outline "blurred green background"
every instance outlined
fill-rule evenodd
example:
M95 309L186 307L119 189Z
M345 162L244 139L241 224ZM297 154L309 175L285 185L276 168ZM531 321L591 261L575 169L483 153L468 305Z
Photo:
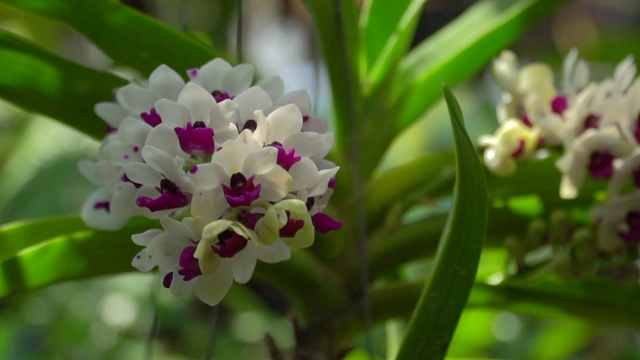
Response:
M132 273L127 275L61 284L0 302L0 359L182 359L203 358L207 352L214 352L217 359L269 359L269 351L265 337L269 332L280 349L287 350L293 346L295 329L283 298L255 280L245 287L234 286L224 304L215 311L192 298L175 298L162 291L154 275ZM77 171L77 161L95 156L99 143L44 117L26 113L8 103L0 103L0 224L22 219L77 213L84 198L94 189ZM468 308L464 313L448 355L458 358L567 359L640 359L640 333L627 329L597 327L575 318L540 318L496 310ZM560 70L562 58L572 47L578 47L583 57L593 64L598 79L628 54L640 55L640 2L622 0L594 1L575 2L531 30L512 47L523 61L543 60ZM243 60L254 65L261 76L281 74L288 90L307 88L316 106L314 112L329 117L331 113L328 81L319 59L309 18L300 2L291 0L244 0ZM139 0L126 3L227 52L231 58L235 52L236 1L192 0ZM28 38L56 54L90 67L110 70L129 78L137 77L130 69L113 68L110 60L82 36L62 24L0 5L0 27ZM381 169L390 168L422 153L451 148L452 142L444 104L439 103L420 121L398 138L382 162ZM455 90L466 116L472 138L497 128L493 107L500 93L485 71ZM429 0L424 10L416 42L432 33L462 12L472 1ZM504 264L504 250L483 254L484 275ZM377 354L384 359L386 346L397 346L396 339L386 338L384 328L374 330ZM367 358L360 353L352 352L350 359ZM274 306L256 305L259 298ZM386 327L402 326L402 322L391 322Z

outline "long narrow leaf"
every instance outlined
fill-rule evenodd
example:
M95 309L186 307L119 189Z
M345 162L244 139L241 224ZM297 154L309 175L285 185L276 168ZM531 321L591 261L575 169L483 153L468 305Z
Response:
M394 88L394 102L401 103L400 116L395 119L399 129L404 128L416 120L439 98L439 90L437 85L443 82L453 85L463 81L483 67L494 56L547 14L568 1L565 0L481 0L454 21L430 38L426 40L404 58L399 65Z
M154 223L142 218L133 220L122 230L111 232L88 229L78 217L44 219L8 224L0 228L0 299L66 281L134 271L130 261L141 248L131 241L131 235L139 233L154 227ZM346 301L341 282L333 272L316 261L308 254L301 250L292 253L292 259L276 264L261 265L256 268L255 277L285 290L297 306L304 321L315 321L331 308L337 309L345 306ZM322 303L316 300L321 297Z
M0 31L0 91L1 97L27 110L36 112L56 119L80 131L97 138L102 137L105 133L105 123L94 114L93 107L96 102L112 100L114 88L126 84L125 80L111 74L97 71L78 65L47 52L17 36Z
M131 263L133 256L139 251L139 247L131 242L131 235L143 231L150 226L146 225L131 225L122 230L115 232L108 232L86 229L56 236L21 251L14 256L0 262L0 298L36 289L64 281L80 279L110 274L115 274L133 270Z
M475 278L487 225L487 192L481 163L475 151L473 144L466 133L460 108L452 93L444 86L443 91L449 109L456 146L456 169L457 177L452 210L447 220L434 262L434 270L425 286L413 315L405 338L397 356L398 360L419 359L442 359L445 355Z
M58 20L74 28L92 41L117 63L130 66L146 75L163 63L180 72L203 64L216 55L214 51L200 42L153 19L115 1L106 0L2 0L0 2Z
M422 10L426 0L403 0L389 1L371 0L365 3L360 23L365 59L366 70L365 86L375 87L388 73L391 68L407 50L410 44Z
M360 123L360 103L358 54L357 10L354 0L306 0L305 2L313 18L323 56L330 78L336 126L335 131L337 139L337 151L343 155L351 150L350 142L358 140L349 137L351 127L355 121L359 127Z
M619 326L640 330L640 314L637 310L637 300L640 296L640 289L636 286L625 286L610 282L584 281L553 282L549 281L530 285L509 283L497 285L475 283L468 298L467 308L489 308L512 311L535 316L558 318L575 317L605 326ZM410 315L410 310L416 305L424 284L412 282L392 283L381 286L371 292L374 319L374 323L379 324L391 319L404 318ZM314 329L314 333L321 334L327 331L333 331L336 339L348 340L364 330L364 323L357 315L361 304L357 304L356 308L338 316L331 322ZM429 353L415 357L415 359L429 359Z
M23 221L6 224L0 227L0 262L12 257L22 250L26 248L46 240L59 234L71 233L85 228L83 222L76 216L71 216L67 217L59 217L40 219L33 221Z

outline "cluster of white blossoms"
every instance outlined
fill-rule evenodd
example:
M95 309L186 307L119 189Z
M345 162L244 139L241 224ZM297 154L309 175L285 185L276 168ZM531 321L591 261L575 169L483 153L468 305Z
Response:
M598 227L598 249L610 253L619 251L627 245L635 247L640 243L640 79L636 78L636 66L631 55L623 60L616 68L613 75L600 81L591 80L590 69L584 60L579 59L577 51L572 50L564 60L561 89L555 88L552 70L547 64L536 62L519 67L516 56L512 52L504 51L495 61L493 67L494 77L503 91L501 102L496 109L500 125L494 136L482 136L479 142L484 148L484 158L487 169L498 175L507 176L515 173L517 161L533 156L542 147L560 149L562 156L556 161L556 167L562 174L559 194L561 198L572 199L577 197L586 177L607 181L606 201L591 211L590 216Z
M144 247L133 259L132 265L143 272L158 267L164 286L177 295L192 292L205 303L215 305L224 297L233 282L246 283L252 276L257 260L273 263L289 259L292 248L304 248L313 244L315 231L326 232L339 229L342 224L323 212L332 194L338 167L324 159L333 145L333 134L326 133L328 125L325 119L310 115L311 103L304 90L283 94L283 83L279 77L268 78L253 85L253 67L244 64L233 67L222 59L215 59L199 68L188 71L189 82L167 66L158 66L145 84L135 82L116 90L116 102L98 103L94 110L107 124L107 133L94 162L86 161L79 163L82 173L101 188L88 197L82 209L82 219L91 227L108 230L120 229L135 215L159 220L162 229L152 229L132 237L134 243Z

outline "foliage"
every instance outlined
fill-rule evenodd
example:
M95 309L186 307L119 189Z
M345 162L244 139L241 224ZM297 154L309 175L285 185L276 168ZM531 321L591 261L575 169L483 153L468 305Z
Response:
M595 279L568 281L553 275L509 279L504 241L507 236L524 233L533 218L549 215L555 207L578 208L592 201L586 195L566 203L558 200L554 157L520 166L517 174L508 179L485 175L462 117L464 111L469 122L474 115L462 110L448 87L443 87L456 145L449 150L417 154L410 161L383 169L380 161L403 130L415 125L441 96L440 87L443 82L452 87L471 78L496 55L536 23L569 1L537 0L480 0L440 31L415 46L411 46L424 0L366 1L359 9L356 1L306 0L331 84L336 147L330 157L343 168L329 211L346 224L341 231L321 236L313 248L295 251L291 261L259 266L251 287L235 286L223 303L226 310L259 312L264 324L275 323L283 306L295 317L284 325L296 340L295 346L279 340L268 346L274 359L288 351L302 358L306 354L321 354L329 358L365 359L370 342L361 338L374 327L373 337L387 339L386 358L409 359L444 358L451 341L456 345L456 326L466 322L463 312L489 308L539 315L563 317L567 314L592 322L640 329L640 319L633 311L639 288ZM76 215L15 221L0 227L0 298L19 301L20 295L62 282L129 272L136 248L130 236L153 226L149 221L133 220L123 230L108 232L88 229ZM93 112L94 103L111 100L114 88L127 84L121 72L92 69L53 54L30 40L4 31L0 32L0 97L21 108L59 121L91 138L103 137L105 125ZM9 7L55 20L74 28L112 58L115 64L146 76L161 63L183 72L224 52L113 0L1 0ZM160 304L158 314L170 316L171 306ZM598 184L587 183L586 188L597 189ZM376 356L383 356L385 351L375 348ZM486 260L497 253L498 260Z

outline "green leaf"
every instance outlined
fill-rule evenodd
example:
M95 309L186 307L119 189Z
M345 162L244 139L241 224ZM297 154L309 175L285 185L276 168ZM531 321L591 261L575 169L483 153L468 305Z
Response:
M369 0L364 4L360 21L361 38L364 44L364 63L361 70L366 72L363 86L373 87L381 82L409 47L423 7L427 0L398 0L394 1L376 0Z
M448 191L453 180L451 176L454 172L454 152L442 152L424 155L411 162L393 168L372 179L366 186L364 190L366 202L366 211L373 224L388 210L389 205L401 199L406 199L409 194L424 194L434 186L439 186L442 181L446 181L445 185Z
M351 126L361 126L361 103L359 87L358 47L357 12L355 1L351 0L333 0L329 3L325 0L306 0L305 3L312 16L325 63L329 74L331 84L336 128L336 148L333 152L342 155L351 152L352 142L358 140L350 138Z
M27 110L37 112L58 120L80 131L97 138L104 136L106 124L94 114L93 107L96 102L112 100L114 88L125 85L126 81L116 76L103 72L96 71L73 63L45 51L23 39L9 33L0 31L0 97L5 99Z
M149 221L135 222L121 230L113 232L98 231L85 228L55 235L55 227L50 230L42 229L42 221L37 221L31 224L21 224L20 236L27 236L31 234L40 239L47 239L21 250L12 257L4 259L0 262L0 298L36 289L64 281L80 279L110 274L114 274L132 271L131 261L140 248L131 241L131 235L142 232L149 228ZM24 246L28 240L12 237L9 241L18 241ZM74 228L73 220L67 219L69 228ZM59 227L65 231L64 224ZM6 225L3 230L7 229Z
M132 258L142 249L131 241L131 235L141 233L149 229L158 227L155 222L142 218L134 219L124 228L118 231L110 232L88 229L78 217L67 217L18 222L0 227L0 299L65 281L82 279L104 275L112 275L136 270L131 266ZM347 303L341 282L335 273L315 260L311 255L302 250L295 250L290 260L275 264L260 264L256 269L254 277L284 290L296 305L303 320L313 321L324 315L326 311L343 307Z
M637 300L640 296L640 287L620 285L614 282L594 281L556 281L546 280L534 284L518 283L510 283L498 285L477 284L469 299L469 306L490 307L541 316L562 317L568 315L574 316L594 322L609 326L613 325L630 327L636 329L640 329L640 314L637 310Z
M457 178L454 190L453 206L443 232L434 262L434 269L422 292L419 302L413 313L406 336L398 353L397 359L442 359L445 355L475 278L487 224L487 192L482 166L474 147L465 130L461 110L455 98L445 85L443 90L451 118L456 148L456 170Z
M180 72L202 65L216 56L215 52L200 42L155 20L113 0L0 0L0 2L47 17L58 20L72 27L87 37L117 63L128 65L147 76L159 65L165 64Z
M46 240L56 235L78 231L86 227L84 224L77 216L70 216L68 217L60 217L40 219L33 221L22 221L6 224L0 227L0 262L14 256L23 249Z
M510 44L529 28L558 7L564 4L568 0L484 0L478 2L451 23L415 48L400 62L394 86L393 102L399 105L400 115L394 119L399 129L405 128L420 117L439 97L439 90L437 84L444 82L454 85L470 77L483 67L501 50Z
M481 283L474 283L467 304L467 308L492 308L543 317L563 318L568 316L575 317L605 326L620 326L640 330L640 315L637 311L637 300L640 296L640 288L636 286L627 286L605 281L546 281L530 284L507 283L496 285ZM384 284L371 291L371 299L374 324L380 324L391 319L406 318L416 303L424 286L422 282L396 282ZM365 325L359 314L362 310L362 303L358 303L347 311L338 315L329 323L314 330L318 333L332 331L337 339L349 339L364 331ZM425 359L425 354L421 354L414 359Z

